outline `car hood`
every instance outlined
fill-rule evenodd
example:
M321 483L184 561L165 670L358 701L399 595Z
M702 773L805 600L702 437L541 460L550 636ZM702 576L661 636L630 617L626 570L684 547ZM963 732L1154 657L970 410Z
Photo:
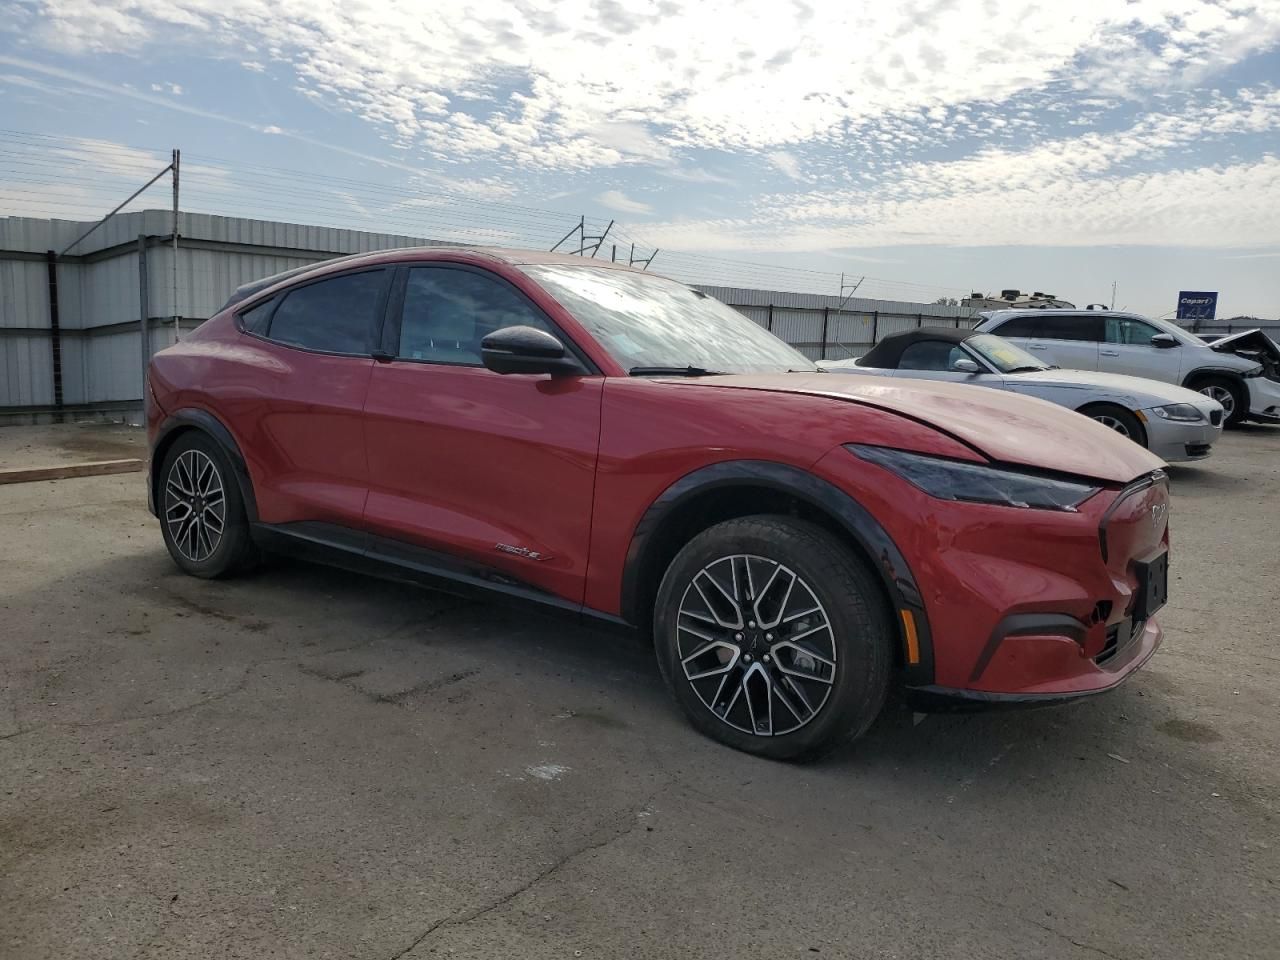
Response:
M950 435L995 461L1123 483L1164 466L1162 460L1111 430L1078 413L1037 398L957 384L923 380L895 380L852 374L795 374L729 375L678 381L728 389L747 389L812 395L878 408L925 423Z
M1207 399L1203 394L1175 385L1139 377L1091 371L1055 369L1021 372L1004 375L1010 386L1028 385L1059 386L1126 396L1134 399L1139 408L1159 404L1183 403L1200 404Z
M1280 364L1280 346L1259 328L1254 328L1247 331L1227 336L1208 345L1211 350L1224 353L1238 353L1242 351L1256 352L1270 357L1274 361Z

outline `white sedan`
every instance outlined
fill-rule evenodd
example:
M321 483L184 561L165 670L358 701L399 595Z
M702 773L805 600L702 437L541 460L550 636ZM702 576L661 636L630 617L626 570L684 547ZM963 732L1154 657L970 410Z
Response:
M829 372L954 381L1030 395L1077 410L1144 446L1169 463L1207 458L1223 429L1224 409L1218 402L1198 392L1162 382L1129 376L1063 369L1051 366L999 336L969 330L924 327L885 337L864 356L856 360L822 362L820 366Z

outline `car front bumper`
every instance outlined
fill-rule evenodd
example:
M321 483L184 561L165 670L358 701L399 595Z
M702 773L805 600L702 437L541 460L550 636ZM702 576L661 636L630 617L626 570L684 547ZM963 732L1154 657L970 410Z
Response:
M890 473L828 456L814 468L839 483L878 518L909 564L928 620L929 654L915 659L909 635L901 651L902 681L913 701L952 705L1046 704L1100 693L1115 687L1150 658L1163 636L1152 615L1163 601L1169 498L1167 480L1161 472L1140 477L1123 489L1105 488L1070 512L935 499Z
M1147 444L1149 451L1167 462L1184 462L1204 459L1210 455L1212 445L1220 438L1223 428L1221 424L1214 426L1207 419L1194 423L1166 420L1149 410L1144 410L1142 414L1147 435Z
M1249 377L1245 381L1249 391L1249 419L1280 424L1280 382L1261 377Z

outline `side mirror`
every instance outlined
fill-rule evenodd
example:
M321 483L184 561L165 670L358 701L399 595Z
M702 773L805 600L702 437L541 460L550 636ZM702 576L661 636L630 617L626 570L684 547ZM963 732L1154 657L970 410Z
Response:
M1180 341L1173 335L1169 333L1162 332L1156 334L1151 337L1151 344L1159 348L1172 348L1180 345Z
M950 368L952 372L960 372L968 374L977 374L982 372L981 368L974 360L967 358L959 358L953 362Z
M549 374L553 376L579 375L585 372L580 362L568 352L558 339L545 331L529 326L512 326L497 330L484 337L481 343L481 358L485 367L499 374Z

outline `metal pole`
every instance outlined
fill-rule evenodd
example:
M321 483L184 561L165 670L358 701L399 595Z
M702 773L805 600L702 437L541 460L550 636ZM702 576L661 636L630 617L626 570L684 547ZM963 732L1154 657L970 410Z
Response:
M55 422L62 423L64 418L63 408L64 404L58 288L57 265L57 255L52 249L46 253L47 267L53 389L53 396L55 411Z
M142 380L141 384L142 392L140 393L145 411L146 381L150 358L149 323L149 289L145 235L138 235L137 248L139 263L140 331L140 345Z
M820 359L827 359L828 324L829 318L829 308L823 307L823 314L822 338Z
M171 168L172 174L173 210L172 237L172 292L173 328L174 344L180 339L180 313L178 305L178 244L179 222L179 176L180 152L177 148L172 153Z
M612 245L611 262L616 262L617 258L617 247L616 243Z
M879 313L878 310L873 311L873 321L872 344L876 344L878 341L878 325Z
M575 225L567 234L550 249L550 252L554 252L577 231L580 229L579 225Z
M173 168L172 164L162 170L124 201L96 223L92 227L61 251L58 256L66 255L69 251L99 228L104 223Z
M771 333L773 329L774 313L774 308L773 304L769 304L768 309L766 329Z
M592 250L591 258L594 259L600 247L607 237L615 221L611 220L605 230Z

